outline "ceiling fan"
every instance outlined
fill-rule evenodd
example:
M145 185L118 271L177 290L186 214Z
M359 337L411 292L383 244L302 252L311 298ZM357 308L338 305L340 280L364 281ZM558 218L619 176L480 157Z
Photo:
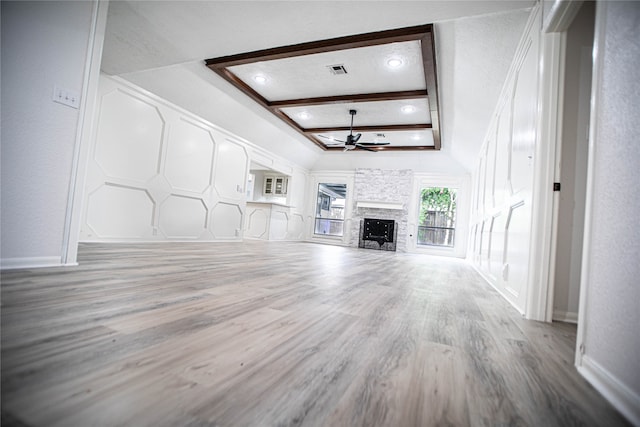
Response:
M344 147L344 151L348 151L358 149L375 152L378 151L371 148L370 147L389 145L389 142L358 142L362 135L360 132L353 136L353 121L357 111L352 109L349 112L351 119L350 132L346 139L346 141L338 140L334 138L322 135L317 136L336 142L327 143L324 145L334 147Z

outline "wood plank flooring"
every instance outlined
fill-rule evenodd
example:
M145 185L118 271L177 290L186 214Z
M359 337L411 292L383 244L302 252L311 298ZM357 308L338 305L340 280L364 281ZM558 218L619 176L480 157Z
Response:
M248 241L243 243L82 244L79 253L80 267L2 272L1 281L2 322L1 397L3 426L545 426L624 426L626 421L578 375L573 365L576 327L566 324L544 324L525 320L463 261L408 254L302 243Z

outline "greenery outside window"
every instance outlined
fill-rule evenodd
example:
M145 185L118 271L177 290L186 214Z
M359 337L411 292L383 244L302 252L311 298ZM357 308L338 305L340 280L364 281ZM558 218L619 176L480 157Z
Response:
M345 209L346 191L346 184L319 183L318 189L315 219L314 234L319 235L335 236L342 237L343 233Z
M455 242L455 230L457 199L457 190L443 187L429 187L421 190L420 200L419 225L418 226L417 241L418 245L440 246L453 247Z

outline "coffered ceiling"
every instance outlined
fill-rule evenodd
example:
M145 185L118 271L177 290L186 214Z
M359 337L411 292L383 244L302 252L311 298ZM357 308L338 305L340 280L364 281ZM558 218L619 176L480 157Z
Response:
M431 24L310 42L216 58L206 59L207 66L324 150L338 150L359 149L369 151L398 150L440 150L440 131L434 34Z
M308 168L384 167L390 162L409 164L428 170L452 170L460 166L471 171L494 107L534 0L505 0L283 1L195 1L179 0L153 1L119 0L110 2L101 68L104 73L120 77L221 127L275 154ZM368 99L334 99L333 103L285 104L290 100L410 91L429 91L422 70L413 65L423 60L420 42L415 39L369 46L352 46L310 54L228 64L229 70L272 106L266 108L206 65L206 58L229 58L291 46L421 26L432 23L437 63L438 121L431 117L432 128L424 128L425 139L434 134L434 125L439 125L439 137L432 143L414 140L416 129L389 131L381 126L428 124L427 108L431 114L430 96L419 93L416 98L380 101ZM339 148L326 150L318 148L330 139L317 137L314 141L273 113L273 108L279 111L304 130L340 128L320 135L343 140L350 122L349 109L355 109L354 126L363 134L360 141L374 141L380 132L389 143L388 149L375 153L358 150L345 156ZM391 47L408 59L409 67L390 72L384 49ZM253 67L263 67L262 72L287 77L282 80L271 78L259 86L253 79ZM344 65L348 74L334 76L327 71L326 65ZM397 113L406 104L415 105L414 115ZM413 145L430 147L419 152L400 147ZM304 107L309 110L305 121L299 115ZM435 150L436 140L440 140L441 150ZM402 78L386 79L384 73Z

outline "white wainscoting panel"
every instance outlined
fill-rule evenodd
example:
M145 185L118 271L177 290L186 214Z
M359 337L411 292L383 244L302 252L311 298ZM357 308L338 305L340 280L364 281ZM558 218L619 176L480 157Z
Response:
M168 143L164 174L170 185L176 189L197 193L202 193L210 186L213 167L215 144L212 134L207 129L196 123L183 119L171 125L168 134Z
M250 156L247 144L204 121L140 89L103 75L100 80L97 124L94 133L94 144L90 149L85 195L85 203L80 239L86 241L220 240L241 240L245 207L245 188Z
M533 187L533 167L537 137L536 133L538 96L539 28L540 13L539 8L534 8L517 52L497 106L494 117L488 128L484 144L479 154L478 163L474 177L476 196L472 215L471 258L478 271L509 301L520 311L524 312L526 305L531 237L531 203Z

